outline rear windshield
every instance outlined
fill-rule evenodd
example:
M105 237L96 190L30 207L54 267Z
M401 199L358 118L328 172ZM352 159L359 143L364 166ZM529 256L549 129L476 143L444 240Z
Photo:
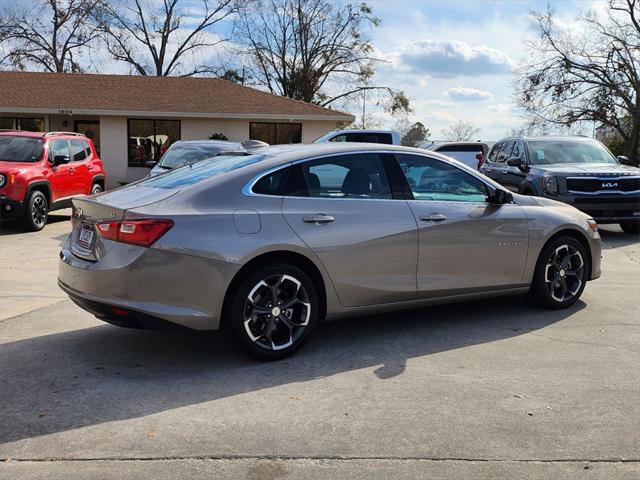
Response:
M149 187L168 189L179 188L195 184L201 181L221 175L261 161L266 158L265 155L249 155L245 156L229 155L216 157L216 162L203 161L180 168L169 172L165 174L156 176L140 181L137 185Z
M598 141L529 141L527 145L529 153L530 164L537 165L574 163L601 163L614 164L618 162L609 151Z
M170 148L160 160L159 165L167 169L174 169L206 159L213 157L224 151L228 151L234 149L233 144L226 147L218 145L211 145L175 144ZM235 149L239 148L236 145Z
M16 136L0 136L0 161L21 162L34 162L39 160L42 156L43 142L41 139Z

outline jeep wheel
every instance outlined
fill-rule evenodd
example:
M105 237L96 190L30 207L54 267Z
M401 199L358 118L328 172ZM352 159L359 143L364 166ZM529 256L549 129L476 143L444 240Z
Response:
M23 221L24 228L28 231L38 231L43 229L47 222L48 216L48 203L45 195L41 192L36 190L31 193L26 203Z
M95 195L103 192L103 190L100 184L96 183L92 186L90 195Z
M625 233L637 235L640 234L640 222L628 222L624 223L621 223L620 226L621 228Z

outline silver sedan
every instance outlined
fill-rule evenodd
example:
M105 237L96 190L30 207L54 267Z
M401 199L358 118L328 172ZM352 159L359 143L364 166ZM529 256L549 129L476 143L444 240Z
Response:
M81 307L108 322L127 327L152 328L229 329L241 348L262 359L279 359L299 349L321 320L409 307L512 294L526 294L532 301L549 308L567 308L578 300L588 280L599 278L601 247L597 225L590 217L567 205L547 199L512 194L478 172L434 152L393 146L358 144L267 147L252 155L219 157L216 162L201 162L93 197L74 200L73 229L60 254L59 286Z

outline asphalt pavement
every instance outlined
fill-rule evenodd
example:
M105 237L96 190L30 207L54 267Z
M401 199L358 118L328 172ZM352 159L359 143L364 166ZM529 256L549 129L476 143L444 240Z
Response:
M548 311L531 306L520 296L441 306L337 321L321 325L305 348L287 360L265 364L247 358L221 333L131 331L102 323L70 302L56 284L58 251L70 228L68 211L52 213L52 221L43 232L23 233L12 225L0 224L0 479L134 478L365 479L413 478L452 479L542 478L631 479L640 478L640 238L622 233L617 227L604 227L603 278L588 284L580 302L566 311Z

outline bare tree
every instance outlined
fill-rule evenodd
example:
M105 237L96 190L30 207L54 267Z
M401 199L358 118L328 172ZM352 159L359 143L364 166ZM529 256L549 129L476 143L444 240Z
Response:
M380 23L367 4L336 4L328 0L257 0L252 9L247 9L239 14L235 27L236 40L243 46L252 68L251 75L255 83L265 87L272 93L327 106L338 100L368 92L377 100L385 102L385 107L392 113L409 110L409 101L403 93L386 86L372 84L373 68L376 60L366 31Z
M4 6L0 12L0 41L2 45L0 52L1 62L21 70L32 68L52 72L81 72L85 67L79 57L98 36L96 25L90 21L91 16L98 0L33 0L28 2L3 3Z
M178 75L187 76L218 72L217 67L209 65L211 58L203 56L227 40L220 36L215 28L217 24L237 12L242 0L200 0L196 2L188 2L184 0L163 0L159 2L151 0L102 0L100 8L96 17L110 53L115 60L128 63L137 74L161 76Z
M591 10L584 11L579 18L582 28L572 30L562 26L550 8L543 12L531 12L537 22L540 36L536 41L529 43L530 54L529 59L519 70L519 78L515 85L516 93L520 104L526 111L532 124L556 125L570 127L582 121L592 121L614 129L623 141L625 154L637 159L640 136L640 0L609 0L607 14L603 15Z
M452 125L448 128L443 130L442 134L446 140L453 141L472 141L474 137L480 133L481 129L473 126L471 123L464 121L459 121Z

